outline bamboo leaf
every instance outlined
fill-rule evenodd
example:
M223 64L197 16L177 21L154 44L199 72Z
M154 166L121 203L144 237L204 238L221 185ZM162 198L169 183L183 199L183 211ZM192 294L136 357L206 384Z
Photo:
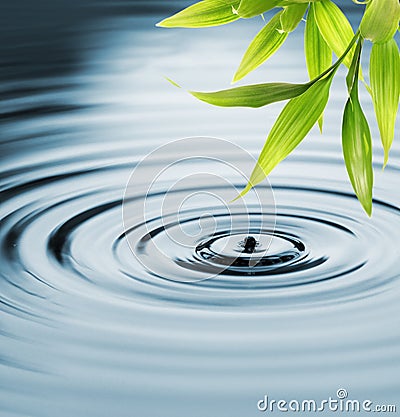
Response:
M190 6L174 15L158 23L156 26L170 28L174 27L195 28L210 27L230 23L240 18L235 12L235 8L240 4L239 0L235 0L231 2L220 0L204 0Z
M281 31L289 33L296 29L296 28L302 19L306 11L308 4L295 4L285 8L281 16Z
M321 0L282 0L279 2L279 6L282 7L298 4L302 4L307 3L307 4L315 2Z
M200 92L190 91L191 94L198 99L213 105L225 107L251 107L256 108L280 101L291 99L304 93L311 85L310 83L302 84L278 83L265 83L239 87L215 92Z
M201 100L213 105L225 107L233 107L237 106L248 107L260 107L274 102L293 98L305 93L310 87L325 77L333 77L338 68L342 63L344 58L359 38L358 33L352 39L343 55L332 65L310 81L304 84L272 83L258 84L234 88L213 92L203 92L189 91L189 93ZM177 87L181 87L177 83L167 78L167 80Z
M282 45L289 34L279 32L281 25L280 19L283 12L283 10L274 16L255 37L249 46L243 57L239 67L233 79L233 82L237 82L258 67L274 54Z
M384 43L390 40L395 34L399 27L400 11L400 4L398 0L374 0L368 2L364 15L360 24L360 32L363 37L375 43Z
M304 37L305 41L305 52L306 62L310 80L315 78L325 70L331 66L332 62L332 50L326 42L320 32L315 17L315 6L311 3L307 18ZM318 121L319 126L321 133L323 126L323 116L322 114Z
M238 15L243 18L250 18L261 14L277 6L280 2L280 0L241 0L239 7L237 11Z
M329 96L329 91L335 71L332 71L327 77L323 78L316 82L303 94L289 101L280 114L272 128L260 155L257 164L252 173L248 184L245 189L241 192L241 196L247 193L251 188L259 183L284 159L295 149L308 133L317 121L325 109Z
M345 163L350 180L357 197L368 215L371 216L372 210L372 197L373 179L372 156L372 141L368 123L360 104L358 96L358 79L361 51L361 40L357 47L351 67L354 67L351 72L353 75L353 82L350 76L347 81L349 87L351 87L350 95L347 101L343 115L342 132L342 144Z
M338 57L341 56L354 36L353 30L348 20L339 7L330 0L323 0L314 3L315 18L320 32L328 45ZM343 62L347 67L350 67L352 58L354 54L355 45L352 50L345 58Z
M372 48L370 59L370 81L375 112L382 142L384 150L384 167L387 164L389 153L394 137L395 125L399 103L400 85L400 59L398 47L395 40L391 39L389 42L381 44L374 44Z
M250 18L264 13L269 10L273 9L275 7L284 7L293 5L306 4L320 0L241 0L239 7L237 11L238 15L243 18Z
M363 41L361 40L360 39L356 46L355 52L347 75L346 78L346 83L349 95L351 95L354 88L358 88L358 76L357 69L359 69L361 56L362 45Z
M293 4L311 3L313 3L321 0L281 0L281 3L280 1L279 6L290 6Z
M325 77L333 77L338 68L346 55L359 38L357 33L353 38L343 55L332 65L316 77L307 83L301 84L279 83L269 83L250 85L212 92L207 92L189 91L194 97L213 105L225 107L260 107L275 102L293 98L305 93L310 87ZM167 77L164 77L173 85L181 89L179 84Z
M342 143L345 162L348 174L354 190L365 211L371 217L372 209L372 193L373 181L372 158L372 146L370 133L368 123L362 111L358 98L353 95L349 99L346 105L343 118L342 135Z

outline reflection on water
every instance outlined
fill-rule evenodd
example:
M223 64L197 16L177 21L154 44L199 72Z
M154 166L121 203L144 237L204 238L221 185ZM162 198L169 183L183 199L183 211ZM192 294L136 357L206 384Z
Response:
M276 204L276 232L268 261L257 274L239 274L237 268L213 279L199 282L178 282L151 272L135 261L124 236L121 216L124 188L137 161L157 146L185 136L223 137L256 154L282 105L257 110L212 108L171 87L162 77L167 75L188 87L203 90L226 87L249 40L262 25L262 21L240 22L221 28L195 31L155 29L154 24L165 15L189 2L121 1L111 5L101 1L35 3L20 0L7 6L1 16L1 156L1 229L0 414L6 416L145 416L237 417L258 415L257 401L267 394L274 398L325 398L346 387L351 398L370 399L377 403L397 403L399 388L399 224L399 189L400 146L395 143L390 164L382 174L380 167L382 160L376 126L371 127L376 146L376 183L373 219L365 217L349 186L340 151L340 120L346 93L342 72L333 87L322 138L316 130L271 177ZM301 31L296 31L276 58L249 77L249 82L272 80L297 82L305 79ZM233 241L224 234L224 217L219 236L197 246L193 259L207 263L207 268L218 268L245 237L241 232ZM199 204L197 210L185 213L188 226L203 214ZM149 203L159 207L162 196L159 192L148 195ZM171 266L172 274L194 271L185 260L185 268ZM224 257L209 258L210 251L218 254L221 238L225 245ZM373 120L371 104L364 105L366 113ZM165 246L164 228L156 237ZM353 6L354 23L359 19L357 6ZM179 199L181 190L175 190L170 197ZM160 219L154 218L155 231Z

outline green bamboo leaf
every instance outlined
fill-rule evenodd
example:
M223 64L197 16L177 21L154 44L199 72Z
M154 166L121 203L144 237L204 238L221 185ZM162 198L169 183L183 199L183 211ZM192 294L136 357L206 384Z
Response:
M320 32L328 45L338 57L341 56L354 36L353 30L348 20L339 7L330 0L323 0L314 3L315 18ZM350 67L352 58L354 54L355 45L352 50L345 58L343 62L347 67Z
M237 0L230 2L222 0L204 0L190 6L174 15L159 22L156 26L169 28L173 27L196 28L208 27L221 25L229 23L239 19L239 17L235 12L236 6L237 8L240 2L241 1Z
M311 3L307 18L304 37L305 41L305 54L307 67L310 79L314 79L332 65L332 51L331 49L322 36L319 30L315 17L315 6ZM319 126L321 133L323 126L323 114L318 121Z
M372 145L369 127L359 102L358 98L353 95L348 100L346 104L343 117L342 138L343 153L348 174L354 190L365 211L371 217L372 209L372 193L373 181L372 158Z
M247 107L261 107L277 101L285 100L293 98L305 93L310 87L325 77L333 77L338 68L342 63L344 58L359 38L358 33L352 39L343 55L332 65L307 83L303 84L273 83L258 84L228 89L215 92L203 92L189 91L189 93L201 100L213 105L225 107L234 107L238 106ZM166 79L177 87L181 87L176 83L168 78Z
M281 16L281 31L289 33L296 29L296 28L302 19L306 11L308 4L294 4L285 8Z
M358 33L351 41L343 55L331 66L325 70L315 78L307 83L301 84L277 83L268 83L245 86L212 92L207 92L189 91L194 97L213 105L225 107L261 107L277 101L287 100L298 96L306 92L309 88L320 80L326 77L333 77L338 68L346 55L359 38ZM167 77L164 77L173 85L181 89L179 84Z
M384 167L387 164L389 153L394 137L395 125L399 103L400 85L400 59L398 47L395 40L391 39L389 42L381 44L374 44L372 48L370 59L370 78L373 102L376 116L384 151Z
M238 15L243 18L250 18L261 14L275 7L279 4L281 0L241 0L239 7L237 10Z
M198 99L213 105L224 107L251 107L256 108L276 102L290 99L298 96L304 93L311 85L311 83L301 84L279 83L265 83L239 87L213 92L200 92L190 91L191 94Z
M321 0L281 0L278 5L278 6L283 7L298 4L302 4L307 3L307 4L315 2Z
M390 40L395 34L399 27L400 11L400 5L398 0L372 0L368 2L366 10L360 24L360 32L363 37L375 43L384 43Z
M356 46L355 52L347 75L346 78L346 83L349 95L351 96L352 92L354 88L358 88L358 85L356 85L358 82L358 76L357 69L359 69L361 56L362 47L363 41L361 40L360 39Z
M244 195L253 187L265 179L274 168L294 150L305 137L318 120L325 108L329 98L329 91L335 71L332 71L327 77L323 78L316 82L303 94L289 101L280 114L272 128L260 155L257 164L252 173L248 184L245 189L241 192L240 196Z
M239 7L237 11L238 15L243 18L250 18L264 13L269 10L273 9L275 7L284 7L293 5L306 4L320 0L241 0Z
M280 18L283 12L282 10L272 18L255 37L249 46L243 57L239 67L233 79L233 82L237 82L258 67L275 53L282 45L289 34L280 32L281 26Z
M368 215L371 216L372 210L373 167L372 166L372 141L369 126L360 104L358 96L358 81L362 42L360 40L356 50L347 81L348 87L351 88L349 97L344 110L342 128L342 144L345 163L350 180L357 197Z

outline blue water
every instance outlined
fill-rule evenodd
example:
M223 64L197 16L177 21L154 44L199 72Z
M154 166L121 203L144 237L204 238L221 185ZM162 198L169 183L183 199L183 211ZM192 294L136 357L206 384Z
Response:
M129 233L124 234L123 205L126 186L139 161L160 146L182 138L211 138L215 145L222 139L257 156L282 104L260 109L224 109L207 106L165 82L166 75L188 89L211 90L227 87L247 45L264 23L257 19L206 30L167 30L154 27L156 22L190 2L123 1L112 3L93 1L83 6L78 2L29 2L20 0L4 7L1 17L1 128L0 321L0 415L6 417L102 416L167 417L249 417L261 414L256 403L267 394L273 399L326 399L344 387L350 398L400 406L399 262L400 208L399 181L400 151L398 127L389 165L381 172L383 156L368 94L362 89L363 107L371 123L374 146L375 186L373 219L368 219L354 196L342 161L340 131L341 117L346 98L345 71L340 71L333 85L322 138L317 129L271 174L267 202L257 206L250 195L245 202L223 204L235 196L221 180L225 178L239 187L245 184L223 165L218 172L206 158L173 171L146 195L141 185L133 190ZM246 82L306 81L301 26L272 60L249 76ZM181 203L194 192L198 196L179 211L189 239L184 246L174 239L176 214ZM253 267L242 247L247 234L257 235L259 258ZM361 6L346 3L354 25L360 18ZM170 161L164 152L151 166L162 170ZM223 162L229 159L224 147L208 146ZM186 184L178 181L198 172L205 176ZM222 197L213 201L204 190ZM229 262L234 253L241 262ZM142 220L145 200L147 221ZM168 204L160 215L167 194ZM217 171L218 180L209 179Z

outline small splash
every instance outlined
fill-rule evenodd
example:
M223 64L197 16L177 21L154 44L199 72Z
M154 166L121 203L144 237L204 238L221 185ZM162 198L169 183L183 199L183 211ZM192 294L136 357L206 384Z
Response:
M244 254L245 253L253 253L258 245L259 245L259 243L253 236L249 236L245 238L243 242L240 242L240 246L242 246Z
M267 275L283 265L287 266L305 254L305 245L300 241L290 236L276 234L272 231L260 231L252 230L254 236L243 233L229 233L212 238L197 246L195 250L196 258L211 270L220 274L242 275Z

